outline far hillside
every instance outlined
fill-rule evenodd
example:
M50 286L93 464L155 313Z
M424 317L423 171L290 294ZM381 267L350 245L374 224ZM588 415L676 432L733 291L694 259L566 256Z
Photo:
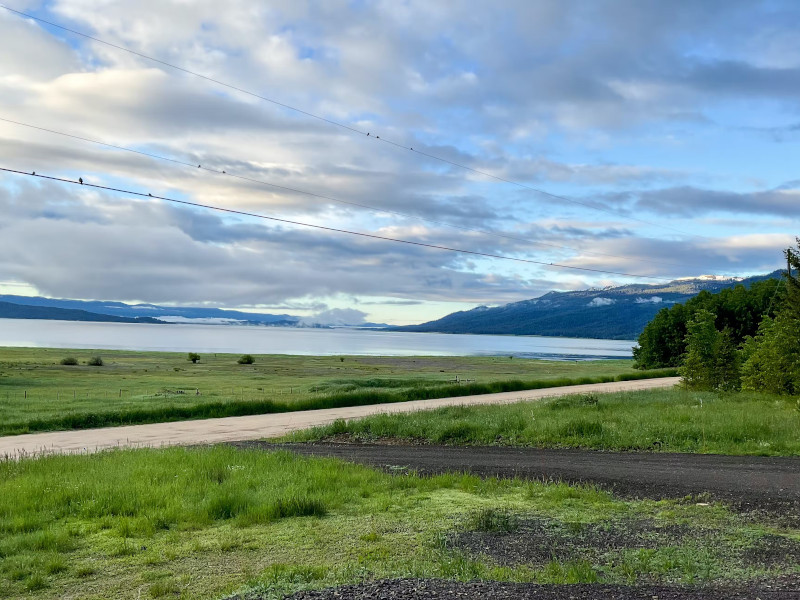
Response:
M72 321L95 322L136 323L163 323L163 321L149 317L126 317L95 313L84 310L61 308L46 306L32 306L0 301L0 318L17 319L56 320Z
M471 310L453 313L437 320L417 325L393 328L397 331L512 335L534 335L634 340L661 309L685 302L703 292L713 293L740 285L746 288L759 281L780 277L780 270L769 274L742 279L706 278L674 281L664 285L646 285L636 284L610 288L565 292L551 292L540 297L493 308L481 306Z

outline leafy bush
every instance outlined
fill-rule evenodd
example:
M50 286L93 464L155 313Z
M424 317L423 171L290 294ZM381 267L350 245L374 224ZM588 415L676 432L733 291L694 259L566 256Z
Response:
M79 364L77 358L73 357L64 357L60 362L61 365L70 366L74 366Z
M189 353L188 354L188 360L195 364L200 360L200 355L197 353L191 352Z
M89 359L87 363L90 366L102 366L105 364L104 363L103 359L99 356L94 356Z
M254 364L255 360L253 356L248 354L245 354L240 357L237 361L238 364L245 364L247 365Z

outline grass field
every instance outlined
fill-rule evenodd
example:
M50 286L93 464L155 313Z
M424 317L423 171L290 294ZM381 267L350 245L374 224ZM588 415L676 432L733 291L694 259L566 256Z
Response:
M730 514L723 506L684 501L622 501L595 488L503 480L483 480L458 474L423 479L412 474L391 475L334 460L302 458L288 454L214 447L210 448L112 451L88 456L50 457L0 463L0 597L97 599L116 598L219 598L238 590L260 590L272 599L291 591L383 577L409 576L549 582L607 582L670 581L693 583L748 580L798 571L797 563L789 558L800 548L800 531L779 529ZM499 535L521 535L532 527L546 535L546 553L513 566L469 549L469 541ZM779 548L766 563L759 558L764 548Z
M346 434L368 441L383 438L400 438L421 442L452 444L494 444L560 448L571 447L604 450L632 450L750 455L800 455L800 399L752 393L742 393L725 395L676 389L565 397L554 400L497 406L454 407L401 415L379 415L296 433L287 438L293 441L310 441Z
M236 355L203 355L196 365L187 360L187 354L143 352L0 348L0 435L51 430L288 411L492 392L658 375L634 370L628 360L568 362L510 359L506 357L358 357L256 356L254 365L239 365ZM104 366L88 366L89 359L99 354L103 357ZM78 364L73 366L59 364L63 358L76 357Z

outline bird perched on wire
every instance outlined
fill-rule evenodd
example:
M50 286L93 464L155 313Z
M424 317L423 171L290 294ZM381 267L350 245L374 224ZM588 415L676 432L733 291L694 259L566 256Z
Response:
M79 177L79 183L82 184L84 183L83 179L81 178L83 177Z
M33 170L32 175L36 175L36 172L34 171Z

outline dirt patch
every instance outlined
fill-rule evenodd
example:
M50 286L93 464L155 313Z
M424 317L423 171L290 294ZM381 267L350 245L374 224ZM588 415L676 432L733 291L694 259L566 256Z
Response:
M766 535L754 541L753 545L745 550L742 554L742 558L746 563L763 565L769 567L788 564L792 564L796 565L800 564L800 542L793 539L775 535Z
M665 524L646 519L630 520L619 520L597 523L564 522L545 518L522 518L507 515L499 521L506 527L482 527L450 533L445 540L447 548L460 550L475 556L481 555L503 566L528 565L542 566L550 562L588 561L595 564L614 564L619 562L623 553L629 550L657 550L689 545L713 554L730 567L791 568L800 563L800 542L791 538L771 534L756 538L745 547L738 547L727 541L723 530L694 528L681 524ZM467 526L475 524L468 521Z
M306 591L297 593L289 597L293 600L399 600L462 599L513 600L757 600L799 600L800 590L796 581L782 581L756 588L735 589L731 588L701 588L654 586L620 586L585 584L567 585L545 585L487 582L471 582L465 583L440 580L398 579L347 586L318 591Z
M503 565L532 564L542 565L554 560L563 562L582 559L596 562L603 555L611 551L626 549L657 549L682 543L688 535L696 536L698 532L683 525L658 525L654 522L645 520L614 522L599 524L567 523L554 520L533 518L519 521L513 532L471 531L452 533L447 539L447 547L460 549L472 554L482 554Z

